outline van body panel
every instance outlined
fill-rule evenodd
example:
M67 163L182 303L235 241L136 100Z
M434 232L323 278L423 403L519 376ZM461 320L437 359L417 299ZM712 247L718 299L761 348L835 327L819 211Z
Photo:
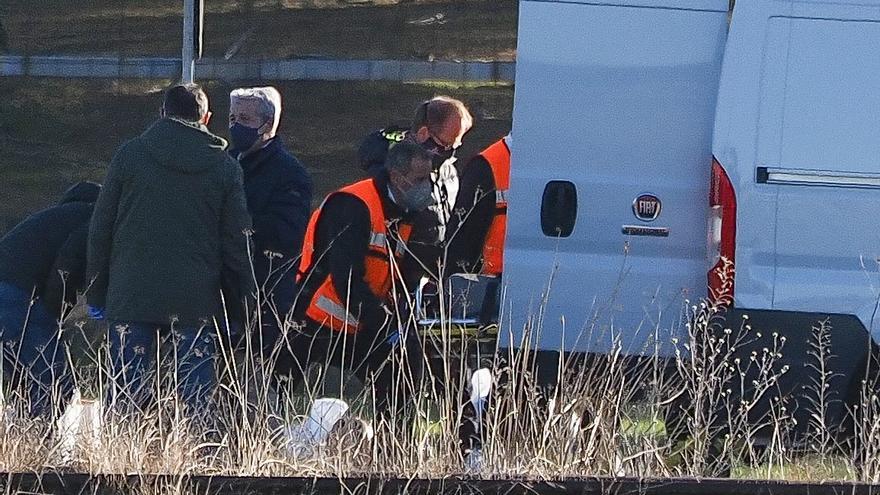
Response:
M586 352L607 352L618 337L626 354L672 354L671 333L684 330L683 308L686 300L694 301L706 295L706 223L712 122L727 24L727 0L712 2L657 1L651 2L521 2L512 147L511 183L505 257L505 293L503 315L511 332L500 332L500 345L516 345L526 331L536 337L538 349ZM569 181L577 192L577 212L570 237L544 236L541 221L542 198L550 181ZM638 219L633 204L641 195L654 195L662 206L655 220ZM658 232L666 235L626 235L626 226ZM684 9L701 3L703 10Z
M879 330L873 314L880 292L880 231L874 211L880 201L880 190L779 185L779 194L776 287L772 308L787 311L820 311L832 313L857 315L867 329Z
M761 102L761 125L762 141L774 152L766 157L767 165L805 170L834 170L848 172L879 173L880 141L877 137L877 111L880 107L880 93L876 86L880 65L877 49L880 38L880 22L797 19L775 17L768 20L768 42L764 47L766 72L763 83L766 90ZM766 63L768 59L776 64Z
M786 16L795 18L800 17L814 19L843 20L847 21L874 20L880 18L880 1L876 0L769 0L774 4L769 6L773 11L773 15Z
M656 8L699 11L727 12L729 8L729 4L725 2L720 2L716 0L611 0L530 0L534 3L560 3L601 6L623 6L641 8Z
M718 96L713 151L734 185L737 201L735 306L753 309L855 315L877 340L880 330L874 314L880 291L880 223L872 212L880 202L880 94L876 89L880 60L875 51L880 43L880 1L839 2L764 0L738 3L733 16ZM773 172L762 180L761 170Z

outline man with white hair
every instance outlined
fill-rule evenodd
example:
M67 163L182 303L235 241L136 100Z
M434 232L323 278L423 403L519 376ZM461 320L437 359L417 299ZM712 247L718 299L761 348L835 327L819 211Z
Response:
M271 346L278 334L276 315L283 319L291 307L295 294L295 269L310 215L312 195L312 181L304 166L285 148L282 138L277 135L282 107L280 92L272 87L236 88L230 95L229 129L232 146L230 153L241 163L248 209L253 219L254 273L266 303L263 308L263 328L269 331L263 334L265 344Z

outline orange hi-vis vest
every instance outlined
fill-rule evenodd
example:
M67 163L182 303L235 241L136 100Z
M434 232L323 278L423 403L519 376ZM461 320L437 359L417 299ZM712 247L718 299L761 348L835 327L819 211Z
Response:
M365 265L364 278L373 294L383 301L389 299L393 278L392 270L396 267L405 250L405 244L411 231L411 225L402 224L396 229L397 241L395 253L391 253L389 239L390 233L383 209L381 197L372 179L366 179L343 188L338 191L350 194L362 200L368 206L371 226L368 250L364 261ZM332 280L332 275L328 274L313 295L306 310L306 316L315 322L339 332L356 333L361 329L361 324L356 314L353 314L346 297L337 293ZM313 268L323 253L314 253L317 222L322 208L319 207L311 216L305 236L297 282L309 277Z
M479 154L489 163L493 174L495 185L495 214L487 234L483 250L483 274L498 276L502 274L504 245L506 229L507 207L507 193L510 183L510 151L505 139L501 139Z

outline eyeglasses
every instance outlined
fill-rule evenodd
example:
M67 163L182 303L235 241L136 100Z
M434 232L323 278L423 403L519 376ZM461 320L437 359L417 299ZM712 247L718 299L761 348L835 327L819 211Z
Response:
M428 140L422 144L426 150L436 152L448 152L455 149L455 143L449 144L444 144L432 133L428 124L428 118L429 108L432 102L430 99L421 103L416 119L421 122L428 129L429 135Z
M443 152L447 152L455 149L454 144L450 145L445 145L439 142L434 135L429 133L428 139L422 144L428 151Z

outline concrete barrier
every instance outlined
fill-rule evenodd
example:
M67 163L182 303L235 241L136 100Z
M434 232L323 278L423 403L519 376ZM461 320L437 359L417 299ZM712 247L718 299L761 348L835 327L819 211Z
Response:
M509 84L514 82L515 62L505 62L384 60L365 60L306 58L281 60L225 60L221 58L205 58L196 63L196 78L206 80L323 80L346 81L394 81L399 82L438 81ZM180 76L180 60L172 58L85 56L22 56L0 56L0 76L18 76L80 78L151 78L172 79Z

